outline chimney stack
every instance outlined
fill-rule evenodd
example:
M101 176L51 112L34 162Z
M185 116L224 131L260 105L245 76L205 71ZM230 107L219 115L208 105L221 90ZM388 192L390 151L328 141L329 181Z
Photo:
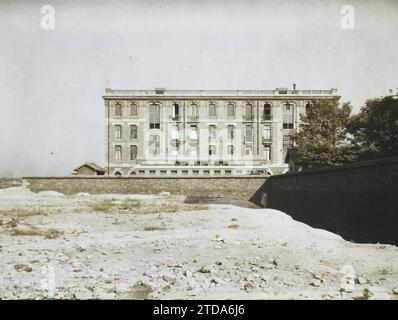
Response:
M296 85L297 84L293 83L293 91L296 91Z

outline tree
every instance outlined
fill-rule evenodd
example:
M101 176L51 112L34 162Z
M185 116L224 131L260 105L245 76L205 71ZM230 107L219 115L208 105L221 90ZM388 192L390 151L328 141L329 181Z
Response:
M296 158L297 165L304 169L317 167L338 165L356 160L356 155L347 138L347 126L350 120L351 108L350 103L344 103L341 107L337 99L332 101L313 101L307 109L305 114L301 115L301 123L298 132L294 133L292 137L295 144Z
M398 156L398 101L397 96L387 96L387 97L368 100L357 115L353 116L348 124L348 130L352 136L352 143L359 155L359 160L365 160L383 157Z

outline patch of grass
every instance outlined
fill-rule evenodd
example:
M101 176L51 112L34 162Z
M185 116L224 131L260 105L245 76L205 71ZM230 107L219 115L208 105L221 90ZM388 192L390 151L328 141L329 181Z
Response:
M58 237L63 234L63 232L53 228L48 229L44 230L36 228L31 226L29 229L12 229L9 233L13 236L41 236L47 239L54 239Z
M167 229L165 227L157 226L146 226L145 228L144 226L144 231L163 231Z
M232 224L227 227L230 229L234 229L234 230L239 228L241 227L237 224Z
M125 199L118 207L119 209L124 210L129 210L142 207L141 206L141 202L137 199Z
M113 208L114 210L115 205L113 201L113 200L108 199L97 202L96 202L89 204L89 207L93 210L97 212L107 212L112 211Z
M13 209L5 211L0 211L1 216L2 215L5 215L22 218L25 217L35 216L40 215L47 215L49 214L45 211L40 209L30 209L17 208Z

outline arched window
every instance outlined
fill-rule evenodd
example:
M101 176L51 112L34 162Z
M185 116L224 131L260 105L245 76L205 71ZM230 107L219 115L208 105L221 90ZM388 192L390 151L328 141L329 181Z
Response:
M227 118L235 118L235 105L232 103L228 103L227 106Z
M267 104L264 104L263 113L263 119L264 121L268 121L271 120L271 105L269 103L265 103Z
M121 176L122 175L120 171L117 171L113 174L116 176Z
M253 105L249 103L248 102L245 106L245 120L248 121L252 121L253 119Z
M211 102L209 105L209 117L216 117L216 107L215 103Z
M120 102L116 102L115 107L115 116L122 116L122 107Z
M293 122L294 124L293 118L294 106L290 103L288 102L283 105L283 129L293 129Z
M149 115L150 129L160 129L160 106L156 104L151 104L149 107Z
M131 103L130 106L130 116L137 116L138 111L137 104L133 103Z

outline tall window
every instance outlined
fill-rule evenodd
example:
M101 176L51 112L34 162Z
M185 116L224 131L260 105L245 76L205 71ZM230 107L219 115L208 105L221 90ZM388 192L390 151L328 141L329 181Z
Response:
M209 145L209 156L214 156L216 153L216 146L214 145Z
M191 106L191 116L197 116L198 112L197 114L198 108L196 103L192 103Z
M235 116L235 105L231 103L228 103L227 106L227 118L234 118Z
M122 107L120 102L117 102L115 105L115 116L122 116Z
M177 125L173 125L171 129L171 139L172 141L176 141L179 140L179 132L178 127Z
M209 138L213 140L217 139L216 138L216 126L214 125L209 125Z
M135 160L137 157L137 146L135 145L131 145L130 148L130 160Z
M213 102L209 104L209 117L216 117L216 106Z
M253 120L253 105L248 103L248 104L245 105L245 120L249 121Z
M157 156L160 155L160 136L158 135L151 135L150 138L150 147L151 153L153 156Z
M294 109L292 104L286 103L283 107L283 129L293 129L293 109Z
M227 138L231 140L234 138L234 126L232 125L228 125L227 128Z
M251 156L253 153L253 146L252 144L248 144L247 146L246 144L245 151L245 155L247 156Z
M263 115L263 120L268 121L266 120L271 120L271 105L267 103L268 104L264 104Z
M270 155L270 146L268 145L264 147L264 157L266 161L267 161L271 160Z
M172 118L175 119L179 118L179 104L177 103L173 103L172 106Z
M307 115L312 105L311 103L307 103L305 107L305 111Z
M115 125L115 139L121 139L122 137L122 126L120 125Z
M231 156L234 154L234 146L232 145L228 145L227 148L227 154Z
M149 109L149 113L150 129L159 129L160 127L160 106L155 104L151 104Z
M269 125L265 125L264 128L264 139L267 140L271 140L271 126Z
M283 135L283 159L285 159L287 152L287 150L293 147L293 141L290 135Z
M133 139L137 139L137 125L130 125L130 138Z
M196 125L191 125L190 130L189 136L190 140L193 140L194 141L198 139L198 130Z
M130 106L130 116L137 116L137 105L135 103L131 103Z
M122 160L122 147L120 145L116 145L115 148L115 160Z
M253 142L253 130L252 126L246 126L245 129L245 141L251 143L249 142Z

